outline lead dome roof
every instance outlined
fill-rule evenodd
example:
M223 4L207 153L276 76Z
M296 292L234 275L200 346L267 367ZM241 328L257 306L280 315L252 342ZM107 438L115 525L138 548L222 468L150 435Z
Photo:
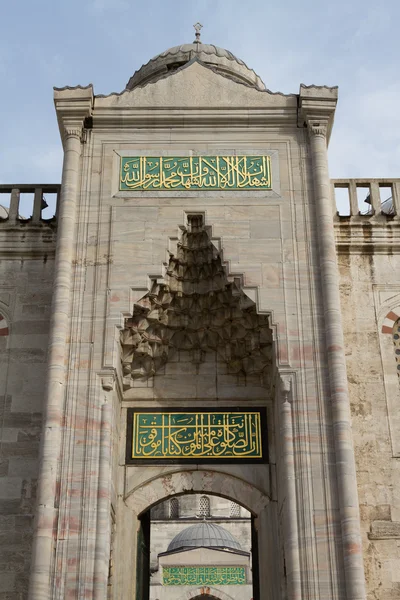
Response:
M190 548L203 547L208 547L241 551L242 549L240 544L229 531L218 525L206 522L202 522L186 528L177 534L170 543L166 552L168 552Z
M211 44L205 44L201 42L193 42L195 43L181 45L170 48L153 58L134 73L127 84L126 89L131 90L138 86L142 86L148 83L152 83L186 65L193 60L197 60L212 68L217 72L235 81L242 83L260 90L266 90L265 86L261 78L240 59L227 50Z

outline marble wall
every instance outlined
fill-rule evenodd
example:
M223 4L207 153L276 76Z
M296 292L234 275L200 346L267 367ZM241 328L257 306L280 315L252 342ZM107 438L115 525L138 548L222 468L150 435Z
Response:
M400 286L397 282L400 269L400 257L381 253L343 253L339 255L341 297L354 439L357 465L357 475L368 600L393 600L400 596L400 471L398 414L400 405L400 388L393 336L393 317L400 305Z
M15 227L12 233L6 231L6 223L0 223L0 426L0 599L19 600L27 597L33 528L33 518L35 510L40 434L41 436L44 386L46 374L47 351L54 262L51 253L51 245L44 251L38 232L38 241L27 248L23 240L26 236L26 229ZM9 239L12 238L15 251L19 256L9 257L6 252ZM34 248L43 256L32 256Z

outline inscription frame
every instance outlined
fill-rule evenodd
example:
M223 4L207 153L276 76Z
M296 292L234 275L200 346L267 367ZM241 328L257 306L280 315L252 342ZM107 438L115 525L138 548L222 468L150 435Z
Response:
M214 585L247 585L246 566L196 566L198 565L184 566L176 565L174 566L163 566L162 581L162 586L183 586ZM190 572L197 577L195 581L190 576ZM179 583L171 583L171 579L179 581ZM219 576L219 580L217 577L212 578L213 574ZM186 580L183 579L186 574Z
M267 411L266 407L254 406L249 406L245 408L233 407L224 407L218 408L207 406L200 409L194 408L175 407L155 408L142 408L131 407L127 408L126 442L125 465L160 465L183 464L269 464L267 419ZM146 413L159 415L172 413L185 414L205 414L209 413L224 414L229 414L236 413L240 414L253 413L259 413L260 425L260 434L261 456L257 457L248 456L240 457L236 456L196 457L151 457L145 458L132 456L134 425L134 414Z
M272 191L271 154L241 154L217 155L164 156L130 155L120 155L118 192L136 191L141 192L153 191L173 192L242 191ZM130 167L137 172L129 177L129 163L136 163ZM257 165L262 167L260 172L253 172ZM260 179L256 175L261 175Z

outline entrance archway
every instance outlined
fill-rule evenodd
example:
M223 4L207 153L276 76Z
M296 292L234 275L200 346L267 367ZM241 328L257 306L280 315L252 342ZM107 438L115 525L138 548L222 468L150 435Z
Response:
M149 479L140 485L131 489L125 497L125 504L139 515L145 512L153 506L173 496L190 493L203 493L221 496L238 503L248 510L256 517L268 506L270 499L266 493L254 485L240 478L227 473L211 470L196 469L167 473L163 472L156 477Z
M203 495L191 493L170 497L140 515L137 546L136 600L157 600L163 590L162 597L168 600L176 600L185 591L182 597L186 600L192 599L213 600L232 600L232 596L221 591L225 587L235 589L234 598L238 594L247 600L259 598L257 538L254 525L254 518L248 510L233 501L215 494ZM200 514L205 497L208 501L208 515ZM171 505L179 504L178 511L171 511ZM237 511L232 510L233 505Z
M193 592L193 594L188 597L187 593L178 597L177 600L233 600L232 596L231 596L226 593L219 590L215 590L212 586L206 586L200 588Z
M277 507L276 502L272 502L267 494L269 478L267 465L260 465L259 473L254 476L255 471L238 469L232 473L213 470L210 467L184 470L168 471L164 468L154 468L144 471L139 467L132 469L132 477L128 477L126 483L126 494L123 503L125 507L127 528L122 527L122 536L133 540L145 523L145 531L147 526L145 516L151 508L165 500L187 494L204 494L220 496L241 505L253 515L252 524L253 546L268 566L260 570L258 579L260 587L260 597L278 598L279 591L271 589L271 581L276 580L276 573L280 571L280 556L276 546L278 522ZM121 566L125 571L119 575L121 581L125 581L128 588L132 585L132 596L135 597L136 577L136 569L129 568L122 561ZM143 571L143 566L137 565L137 547L132 549L136 556L132 555L133 563ZM264 485L267 489L263 490L259 487ZM138 483L139 471L142 476ZM246 481L243 477L249 477L250 481ZM256 592L253 598L258 598ZM128 536L128 529L132 532Z

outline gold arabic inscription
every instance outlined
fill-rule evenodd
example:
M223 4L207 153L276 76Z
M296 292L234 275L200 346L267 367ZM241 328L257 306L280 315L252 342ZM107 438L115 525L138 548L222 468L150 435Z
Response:
M148 157L144 156L130 157L121 157L120 172L120 190L186 190L190 191L201 190L234 190L271 189L271 177L270 156L262 155L243 155L241 156L200 156L178 157Z
M230 459L259 459L263 457L262 449L261 420L260 412L190 412L186 413L174 412L133 412L131 459L186 459L207 458Z
M228 585L241 585L246 584L246 580L245 567L200 567L194 566L192 567L163 567L163 585Z

